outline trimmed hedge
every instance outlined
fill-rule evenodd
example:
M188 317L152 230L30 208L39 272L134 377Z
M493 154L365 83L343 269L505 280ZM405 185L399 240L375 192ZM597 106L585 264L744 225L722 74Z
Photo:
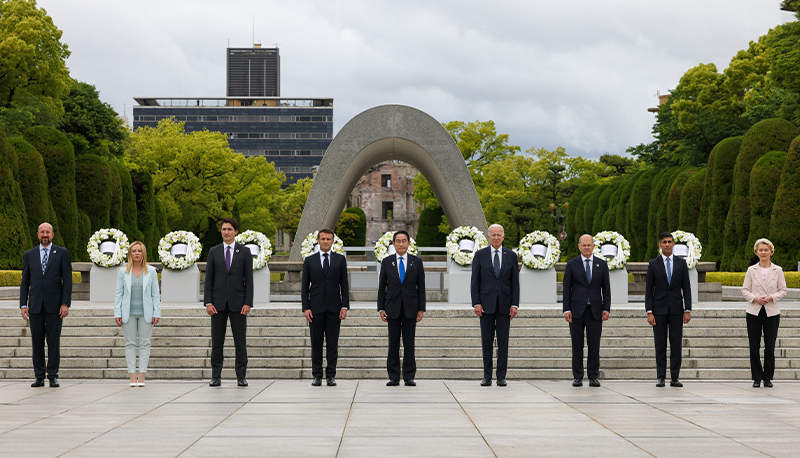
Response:
M684 170L676 176L668 191L666 206L667 208L667 226L669 231L672 231L679 227L680 219L680 211L682 190L688 180L697 170L693 168L689 168Z
M575 190L570 199L565 223L568 236L562 245L562 253L571 257L578 254L577 244L571 242L584 233L583 211L582 202L585 196L597 187L597 183L584 183Z
M652 241L657 239L658 234L669 229L667 213L667 205L670 187L676 176L684 168L678 167L671 167L661 171L654 177L650 197L650 204L648 210L648 219L647 240L651 242L647 244L645 251L645 259L651 259L655 257L657 253L657 247Z
M623 235L626 239L630 241L629 216L628 207L632 190L638 177L643 172L640 172L626 179L624 183L620 185L618 192L619 198L617 205L615 223L614 227L615 231ZM577 249L575 255L578 254Z
M775 151L766 154L759 159L754 166L751 173L750 194L751 215L750 232L746 245L752 247L758 238L768 237L771 231L771 218L776 194L781 181L782 170L787 156L787 152ZM796 182L795 186L800 185Z
M439 232L438 227L441 222L444 215L444 210L440 207L432 208L427 206L420 214L418 229L416 240L418 246L439 247L444 247L446 243L446 234Z
M18 170L16 152L8 146L3 128L0 125L0 235L0 269L20 268L22 264L22 255L31 243L28 232L28 225L26 217L24 202L20 187L14 175L14 169Z
M708 231L706 237L700 239L703 246L703 260L718 262L722 259L726 221L731 202L731 196L733 184L733 174L743 137L739 136L725 139L719 142L712 151L709 160L709 164L713 163L713 169L709 168L710 187L707 185L704 191L707 197L708 213L708 219L707 223Z
M769 237L775 246L775 251L772 261L781 266L786 270L795 270L800 253L800 238L799 234L800 226L800 185L800 136L792 142L785 160L779 186L776 194L771 217L771 228Z
M680 230L694 233L698 232L697 227L699 220L701 209L702 200L707 171L704 169L694 171L694 172L685 183L682 190L680 198L680 203L679 220L677 226ZM699 242L703 243L702 238Z
M649 210L652 181L658 172L651 170L640 174L633 187L629 201L629 237L627 237L631 245L631 261L641 261L645 260L646 254L646 250L649 240L647 240L647 226L648 222L646 216Z
M109 226L115 228L122 230L121 228L125 226L124 222L123 203L123 196L121 182L121 178L118 168L108 161L110 176L110 201Z
M724 286L735 286L742 287L746 272L706 272L706 283L720 283ZM800 288L800 272L794 271L783 271L788 288Z
M138 227L142 237L141 240L151 251L157 246L160 239L165 234L159 235L156 226L156 207L152 176L149 172L140 169L131 171L132 186L136 197L137 212L138 218ZM210 228L208 230L212 232L220 232ZM204 252L206 247L204 243Z
M137 240L143 240L143 236L138 227L138 214L136 201L136 197L134 193L130 170L124 164L111 160L110 165L117 170L119 176L122 195L122 222L118 229L122 230L128 237L130 241Z
M616 207L618 206L620 198L620 188L626 183L622 180L617 180L610 185L611 191L611 195L609 199L608 205L603 215L602 224L602 230L614 230L616 227Z
M0 287L19 287L21 283L22 275L22 270L0 270ZM72 283L81 283L81 273L73 271L72 274Z
M593 234L593 230L595 215L597 213L599 204L600 196L604 193L608 186L606 185L599 185L584 197L582 201L583 213L583 230L579 233L574 234L577 238L584 233Z
M746 247L750 232L751 209L750 204L750 176L752 168L759 158L770 151L787 151L791 141L800 134L800 130L788 121L776 118L762 120L752 126L744 136L734 170L731 204L725 227L725 241L721 266L723 270L734 271L744 271L751 256L750 247Z
M107 160L94 154L83 154L76 157L76 193L78 208L88 216L90 221L90 232L94 232L102 228L110 228L110 211L112 200L111 171Z
M366 246L366 217L365 213L361 208L355 207L350 207L346 209L343 212L355 214L359 217L357 228L355 228L356 236L352 246Z
M597 209L594 214L591 234L593 235L605 229L604 220L605 213L608 208L611 197L615 191L615 187L612 183L603 187L604 188L603 192L599 196Z

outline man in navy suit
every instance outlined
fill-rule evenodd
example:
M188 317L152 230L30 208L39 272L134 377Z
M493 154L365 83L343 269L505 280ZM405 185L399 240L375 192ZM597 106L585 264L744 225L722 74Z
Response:
M207 313L211 316L212 352L211 357L212 375L209 386L216 387L220 386L224 357L223 349L228 321L230 322L235 348L235 368L238 386L243 387L249 386L246 377L247 361L246 333L247 317L253 303L253 276L251 251L243 245L235 242L235 237L238 233L238 222L233 218L222 218L221 230L223 243L211 248L208 255L204 291L204 301Z
M349 306L349 288L347 276L347 265L345 256L332 252L334 234L331 229L323 228L318 233L319 252L310 255L304 259L301 284L301 297L303 314L309 323L312 350L311 355L313 381L311 386L320 386L323 373L322 362L323 340L327 345L325 376L328 386L336 386L335 376L338 357L338 341L341 321L346 319Z
M563 306L564 316L569 325L572 344L572 358L573 386L578 387L583 385L584 368L583 363L584 331L588 348L587 367L590 387L599 387L599 352L603 321L609 320L610 312L611 296L609 270L606 261L593 255L595 244L592 235L584 234L579 239L578 247L581 254L567 262L563 282Z
M52 244L54 233L52 225L45 222L39 226L37 234L40 241L40 245L24 253L22 276L20 288L20 305L22 317L29 322L32 341L32 356L35 380L31 387L43 387L46 375L51 387L59 387L58 374L60 362L60 337L63 319L68 316L71 302L72 282L72 273L69 250ZM45 338L48 346L47 364L45 368Z
M476 252L472 262L471 295L474 311L480 319L484 373L481 386L490 386L492 382L493 363L492 358L495 333L497 340L497 386L506 386L507 365L510 322L517 314L520 296L519 277L519 267L516 253L502 246L505 231L501 225L495 224L488 228L490 246Z
M382 262L379 278L377 307L382 320L388 323L389 345L387 360L387 370L389 378L388 386L399 386L401 371L399 354L401 334L403 339L404 355L402 369L403 380L407 386L416 386L415 380L416 368L414 345L416 323L422 321L426 303L424 266L421 259L408 253L410 241L408 233L402 229L393 235L393 243L396 253L385 257Z
M689 323L691 316L691 288L687 264L683 259L673 255L674 239L670 232L662 232L659 236L659 246L662 254L649 262L646 277L645 306L648 322L653 328L656 354L657 374L657 387L665 387L666 367L667 339L671 348L670 363L671 387L682 387L679 377L681 362L683 324Z

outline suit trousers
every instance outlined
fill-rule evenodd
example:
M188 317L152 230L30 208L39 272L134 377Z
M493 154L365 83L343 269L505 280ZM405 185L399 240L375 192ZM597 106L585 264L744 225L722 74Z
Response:
M775 366L775 345L777 337L780 319L780 314L771 317L767 317L766 310L763 306L758 315L746 314L746 319L749 342L751 374L754 381L768 380L772 380L774 376ZM760 356L760 347L762 332L764 339L764 363L762 368Z
M415 378L416 371L415 352L415 339L416 317L410 319L405 317L404 308L401 305L401 310L399 318L395 319L388 319L388 329L389 343L387 361L387 371L390 380L400 380L401 370L399 353L401 336L403 341L404 354L402 368L402 372L403 380L407 381Z
M122 324L122 328L125 344L125 350L126 362L129 374L136 373L136 355L138 347L139 359L139 373L146 373L148 365L151 345L151 338L153 326L151 323L147 323L144 316L140 315L131 315L128 322Z
M325 369L325 377L335 377L338 358L338 343L341 321L338 313L329 312L314 314L310 324L312 376L322 378L323 376L322 360L323 352L323 341L327 346L326 356L327 365Z
M235 312L226 307L224 310L217 309L217 314L211 316L211 326L212 348L211 356L212 378L221 378L221 374L224 360L224 354L223 352L228 320L230 323L235 349L235 372L238 379L245 378L248 360L246 341L247 317L239 312Z
M498 312L493 314L488 314L484 313L480 318L483 364L484 362L484 379L491 379L493 370L493 345L496 333L497 343L497 367L496 374L498 380L505 379L507 372L507 366L510 324L510 317L508 313L500 313L498 308Z
M655 315L656 324L653 327L655 346L657 373L657 378L666 378L666 366L667 340L669 340L670 352L670 373L671 379L678 379L680 373L682 357L682 341L683 313L677 314Z
M32 356L35 379L43 379L46 377L54 377L58 375L60 360L60 337L63 320L60 317L58 312L54 313L49 313L42 308L41 313L29 313L29 325L31 333L32 343ZM47 363L45 367L45 341L46 339L48 349L47 356Z
M586 342L588 347L587 364L588 377L593 380L599 376L599 353L602 329L602 320L596 319L587 306L587 308L580 319L576 319L573 313L573 321L569 325L572 344L572 370L574 379L582 379L584 375L583 357L584 339L584 332L586 336Z

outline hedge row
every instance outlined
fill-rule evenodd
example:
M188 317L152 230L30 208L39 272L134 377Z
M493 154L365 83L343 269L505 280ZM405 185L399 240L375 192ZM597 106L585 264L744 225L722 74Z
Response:
M743 284L745 272L708 272L706 275L706 283L720 283L724 286L736 286L741 287ZM800 288L800 272L794 271L785 271L784 274L788 289L789 288Z
M22 275L22 270L0 270L0 287L19 287L21 283ZM81 273L72 271L72 283L81 283Z

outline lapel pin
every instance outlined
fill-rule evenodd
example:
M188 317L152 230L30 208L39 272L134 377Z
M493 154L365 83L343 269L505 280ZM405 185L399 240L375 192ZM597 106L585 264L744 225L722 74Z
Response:
M238 253L239 251L239 249L236 249L235 252Z
M392 262L392 266L395 266L396 265L395 262Z

